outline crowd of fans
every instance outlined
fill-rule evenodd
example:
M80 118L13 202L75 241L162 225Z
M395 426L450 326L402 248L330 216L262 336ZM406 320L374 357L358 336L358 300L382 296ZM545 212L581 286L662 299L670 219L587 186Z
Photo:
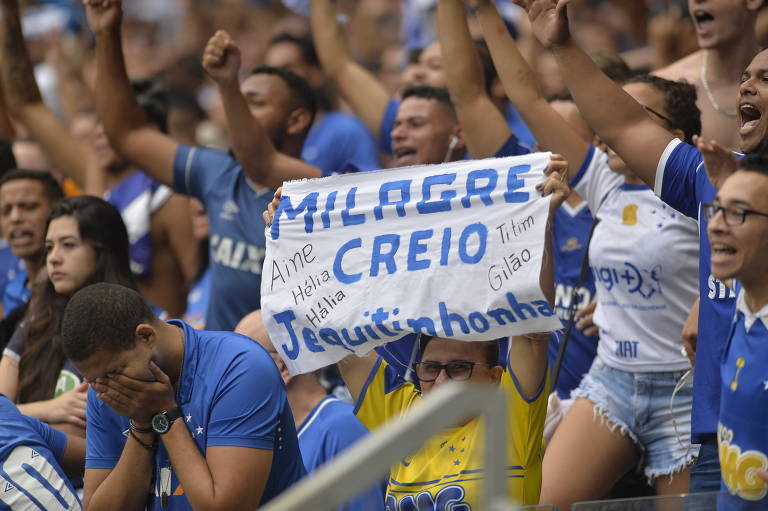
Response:
M3 318L0 325L0 509L256 509L389 420L400 416L444 382L469 380L499 386L508 396L507 494L516 502L569 508L576 502L607 498L720 491L721 509L768 509L768 347L768 49L768 5L761 0L363 0L355 3L326 0L0 0L0 290ZM268 226L280 201L280 187L286 181L387 168L534 153L553 152L542 192L552 197L540 282L564 330L481 342L412 335L361 358L353 355L317 372L291 376L262 322L260 292ZM350 510L423 510L478 509L482 487L482 423L475 418L436 436L342 508Z

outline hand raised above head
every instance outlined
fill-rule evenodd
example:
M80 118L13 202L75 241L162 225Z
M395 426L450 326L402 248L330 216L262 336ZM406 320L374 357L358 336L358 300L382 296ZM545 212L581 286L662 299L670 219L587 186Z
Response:
M567 14L567 6L571 0L511 0L516 4L523 8L528 14L532 30L537 39L546 47L549 48L567 43L570 39L570 33Z
M237 85L238 81L238 75L241 64L241 56L239 48L226 31L219 30L210 38L203 53L202 64L204 68L211 78L219 85Z
M97 34L103 30L115 27L120 24L122 16L122 0L83 0L86 10L86 16L90 27L93 32Z

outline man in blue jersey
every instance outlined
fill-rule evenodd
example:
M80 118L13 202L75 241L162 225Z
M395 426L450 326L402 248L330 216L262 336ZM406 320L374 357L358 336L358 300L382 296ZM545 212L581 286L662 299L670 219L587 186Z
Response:
M301 455L308 473L311 473L368 434L367 430L354 413L354 407L350 404L330 395L319 381L319 371L296 375L291 375L272 343L258 310L247 316L236 328L236 332L245 335L258 342L272 357L286 386L288 399L296 426ZM340 507L338 511L375 511L384 509L384 498L383 485L376 484L364 492Z
M700 240L700 282L699 331L696 350L692 421L692 442L701 444L699 457L691 473L691 491L718 490L720 477L717 461L717 419L720 408L720 378L719 361L734 311L736 298L734 292L712 274L710 268L710 251L706 219L700 216L701 204L709 202L715 197L716 191L703 167L703 156L697 148L682 142L652 119L651 114L598 70L584 52L571 39L568 27L566 0L515 0L528 11L536 37L555 55L567 85L582 113L599 137L610 147L667 203L682 213L699 220ZM741 149L746 152L760 150L768 144L768 86L761 80L768 65L768 51L762 51L755 56L743 74L739 95L738 119L740 127Z
M24 262L24 270L16 272L15 277L7 283L2 296L4 315L8 315L12 310L26 303L30 299L32 283L45 262L42 258L47 219L56 202L63 197L62 188L49 172L35 170L15 170L4 175L0 180L0 228L14 255Z
M739 497L727 499L727 509L764 509L768 501L767 482L754 476L755 469L768 470L768 439L765 434L765 425L768 420L768 385L764 368L768 362L768 273L765 269L765 255L768 251L768 156L762 153L748 155L742 161L738 170L724 181L713 202L702 206L704 216L708 221L708 232L711 245L711 266L713 275L722 282L735 278L741 286L738 294L736 319L722 357L721 368L722 383L718 431L719 454L722 473L722 488Z
M182 146L157 130L145 120L126 76L121 45L122 6L120 1L89 0L86 4L88 20L96 36L97 80L95 94L98 110L111 145L118 154L146 172L156 181L174 188L177 192L198 198L203 204L210 220L211 294L217 298L210 302L205 325L212 330L232 329L245 314L260 307L260 284L265 245L261 213L271 198L271 189L278 187L285 180L321 176L317 169L287 156L298 156L314 113L313 98L306 82L286 71L267 68L253 74L240 85L236 79L239 62L230 59L223 65L208 52L203 64L219 85L225 110L231 123L248 128L232 130L233 146L237 161L227 153L207 149ZM257 151L259 159L248 158L243 148ZM219 80L222 73L229 77L235 64L235 80Z
M372 136L363 123L357 118L339 110L338 97L327 86L327 79L320 66L311 38L305 37L297 37L287 33L275 35L269 42L264 57L264 63L268 66L289 69L306 80L312 88L318 102L318 112L302 148L301 158L308 163L321 169L324 175L336 174L347 165L352 165L361 170L372 170L381 168L378 159L378 151Z
M67 476L82 473L82 465L85 454L85 440L74 436L68 436L36 419L22 415L11 401L5 395L0 395L0 486L0 511L22 511L57 510L80 511L82 507L75 490Z
M130 510L256 509L305 475L293 421L281 378L265 350L245 337L233 333L197 331L180 321L162 322L136 291L112 284L96 284L81 290L70 299L61 324L64 351L91 386L87 412L87 441L84 502L88 510Z

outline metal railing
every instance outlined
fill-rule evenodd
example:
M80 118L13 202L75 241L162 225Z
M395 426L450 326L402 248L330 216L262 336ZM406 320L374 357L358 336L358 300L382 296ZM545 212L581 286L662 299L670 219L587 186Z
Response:
M435 389L430 396L399 420L389 422L295 485L263 507L262 511L330 511L349 501L363 489L388 476L392 466L419 449L428 439L445 428L455 426L468 418L483 415L485 428L484 452L485 472L482 508L489 511L507 511L515 507L507 498L506 479L507 454L506 441L506 396L499 388L455 383L448 383Z

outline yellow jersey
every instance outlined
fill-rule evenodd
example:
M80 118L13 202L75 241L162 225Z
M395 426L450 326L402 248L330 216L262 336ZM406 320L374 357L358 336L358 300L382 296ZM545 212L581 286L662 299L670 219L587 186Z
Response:
M392 467L387 485L386 506L387 510L427 510L442 511L448 509L466 511L479 510L484 469L483 432L483 418L477 418L462 426L444 430L425 443L420 450ZM507 414L507 467L506 471L508 495L515 503L527 505L538 503L541 486L542 441L547 405L547 377L534 397L528 400L522 395L513 375L505 368L500 385L508 397ZM380 357L360 394L356 415L370 431L391 419L400 417L421 401L421 395L413 383L407 382Z

